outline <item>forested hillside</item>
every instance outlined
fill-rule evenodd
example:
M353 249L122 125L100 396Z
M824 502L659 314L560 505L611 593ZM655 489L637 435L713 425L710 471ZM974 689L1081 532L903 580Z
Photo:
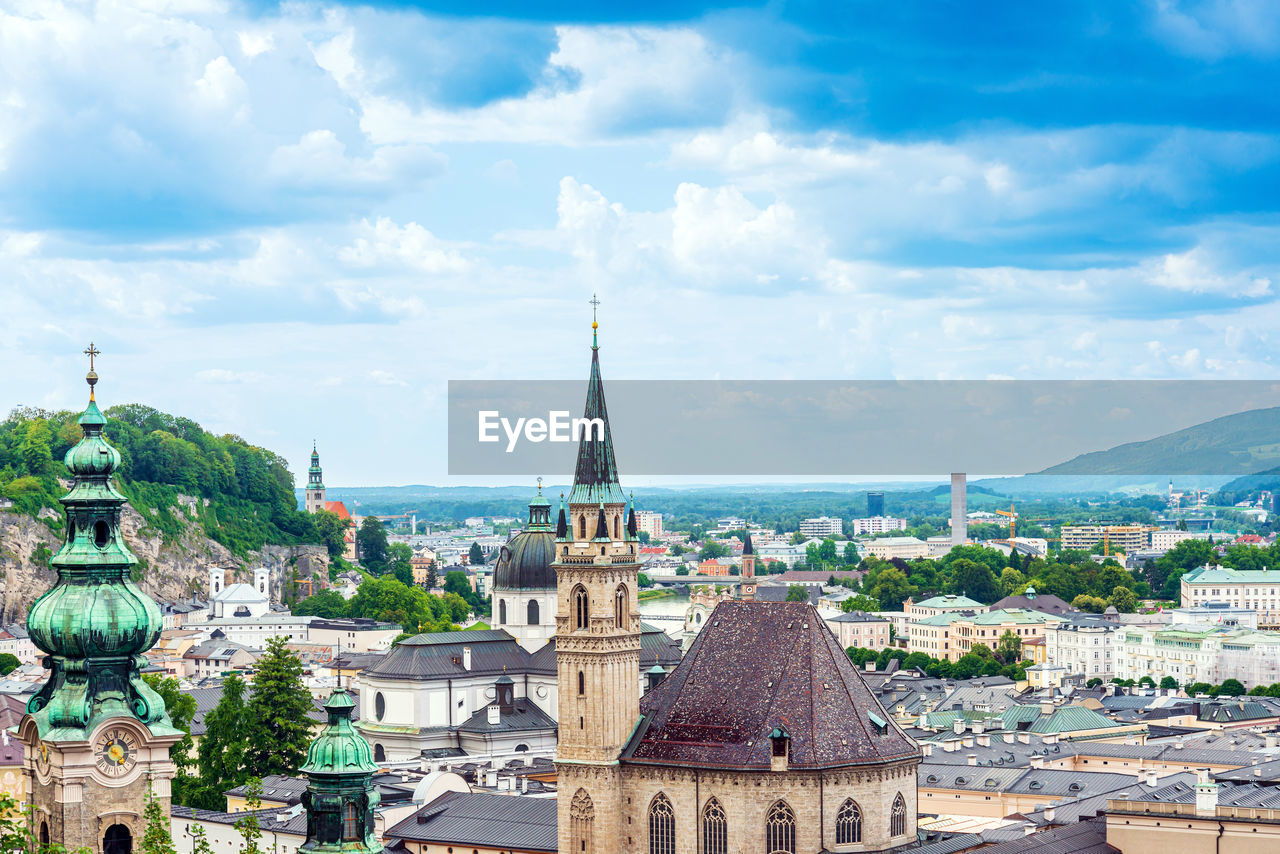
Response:
M205 534L241 557L268 544L285 545L322 542L310 515L297 511L292 476L284 459L235 435L215 436L190 419L174 416L137 403L107 408L106 438L121 452L122 464L115 480L145 521L144 534L158 533L166 542L179 535L191 510L180 506L179 496L195 497L194 514ZM0 494L14 501L14 511L44 518L51 527L61 528L61 511L57 500L64 492L68 473L61 458L81 437L77 413L23 408L14 410L0 426ZM56 516L40 512L43 507L58 511Z

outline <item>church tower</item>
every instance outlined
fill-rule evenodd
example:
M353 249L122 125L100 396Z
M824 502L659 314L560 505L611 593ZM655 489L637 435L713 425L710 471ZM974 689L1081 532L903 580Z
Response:
M171 725L162 698L142 680L139 669L148 662L143 654L155 644L162 626L160 608L130 580L130 569L137 563L120 532L121 511L127 499L110 483L122 457L102 436L107 421L95 403L93 359L99 352L90 344L89 405L79 419L84 438L67 452L64 462L74 478L70 491L61 500L66 512L66 541L51 561L58 574L56 585L33 603L27 619L31 640L46 654L42 663L50 672L46 683L30 701L17 731L23 741L35 831L40 841L99 854L129 854L144 830L142 815L150 791L168 814L173 766L168 751L183 734Z
M309 513L314 513L324 508L325 502L325 487L322 480L322 472L318 452L313 442L313 450L308 471L308 480L305 490L305 510Z
M746 532L742 555L741 576L739 587L739 598L745 601L753 601L757 586L755 575L755 552L750 533Z
M307 777L308 787L302 796L302 803L307 812L307 839L299 850L305 854L381 854L383 847L375 830L374 814L381 798L372 783L372 776L378 769L367 742L352 726L351 717L356 705L350 693L341 686L330 695L324 706L329 719L326 727L310 746L307 760L300 770Z
M619 758L639 718L639 687L640 619L638 601L638 538L633 532L633 520L624 517L628 502L619 484L600 370L597 334L594 330L585 417L598 420L598 428L588 428L581 437L574 482L566 507L561 503L556 540L558 713L559 735L557 754L559 851L577 854L597 854L618 850L623 810Z

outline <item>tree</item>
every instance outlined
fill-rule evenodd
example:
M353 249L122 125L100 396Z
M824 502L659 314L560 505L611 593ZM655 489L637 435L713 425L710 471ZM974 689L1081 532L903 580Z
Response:
M1116 589L1120 587L1130 588L1133 582L1128 573L1116 565L1109 565L1101 567L1090 586L1092 594L1106 598Z
M1111 595L1109 602L1113 606L1121 613L1132 613L1136 610L1137 598L1133 591L1127 587L1121 586L1115 588Z
M448 593L454 593L460 596L464 596L473 593L470 582L465 572L458 570L451 570L446 574L446 578L443 586L444 591Z
M143 854L177 854L172 838L170 819L156 798L152 786L148 784L146 800L143 816L145 823L144 834L138 850Z
M952 576L947 585L947 593L962 594L985 604L990 604L1001 598L1000 587L991 568L984 563L980 563L964 558L952 561L950 565Z
M855 542L850 541L845 544L842 555L844 565L857 565L861 559Z
M208 842L206 833L203 826L197 822L193 822L188 825L187 831L192 838L192 849L191 854L214 854L211 844Z
M809 595L806 587L798 584L794 584L789 587L786 599L789 602L809 602Z
M650 577L645 573L638 573L638 584L641 589L653 588L654 583Z
M1215 696L1227 696L1236 697L1244 695L1247 691L1239 680L1232 678L1228 678L1221 683L1217 688Z
M1147 688L1155 688L1156 686L1155 680L1149 675L1143 675L1138 681L1139 686Z
M259 820L256 813L261 806L262 785L260 778L255 777L246 782L246 809L241 816L233 825L240 833L244 841L241 850L242 854L263 854L260 844L262 833Z
M468 564L474 566L482 566L485 562L483 551L478 542L473 541L468 552Z
M294 615L301 616L315 616L327 619L334 619L346 617L348 610L348 602L334 589L325 589L297 602L291 610Z
M995 649L995 655L1003 664L1011 664L1020 660L1022 642L1020 637L1011 630L1006 630L1000 638Z
M727 546L719 541L709 540L699 549L698 554L699 559L704 561L729 556L729 550Z
M1159 683L1159 688L1163 690L1175 690L1179 687L1176 679L1171 676L1164 676Z
M7 675L20 666L21 662L16 656L10 653L0 653L0 675Z
M198 749L200 776L187 800L189 806L217 810L225 809L224 791L244 783L248 777L244 764L248 737L244 696L246 683L234 672L227 675L223 683L223 694L218 704L205 718L206 732L200 742Z
M411 562L413 551L406 543L391 543L388 548L388 554L386 569L396 578L407 585L413 585L413 570Z
M1090 678L1086 683L1086 688L1092 688L1097 687L1103 684L1101 678Z
M1007 568L1001 573L1000 580L1001 589L1005 596L1017 595L1022 593L1025 589L1026 585L1026 579L1022 572L1015 568Z
M841 602L841 612L848 613L855 611L875 611L879 610L879 602L866 594L860 594L849 597Z
M268 640L266 652L257 662L253 683L254 689L246 709L246 723L249 736L245 764L259 775L293 775L305 760L311 740L311 723L308 716L312 709L311 696L302 680L303 668L300 658L286 647L287 638L277 636Z
M901 570L894 566L888 566L877 574L874 582L868 593L879 601L881 610L901 610L903 601L918 592L916 587L912 584Z
M380 575L384 573L388 554L388 542L385 529L380 520L372 516L366 516L359 526L356 539L359 558L363 566L376 575Z
M1107 601L1098 597L1085 594L1079 594L1071 603L1074 608L1090 613L1102 613L1108 605Z
M684 554L687 550L680 543L674 543L669 546L669 553L674 557L678 557Z
M142 675L145 682L163 698L172 725L185 734L170 748L170 757L175 766L175 774L172 781L171 798L173 803L185 805L187 795L196 782L196 777L191 772L194 760L191 754L193 740L190 734L191 727L197 708L195 700L190 694L183 691L177 679L172 677L162 677L158 674L151 673Z
M1202 694L1208 694L1215 688L1211 684L1204 682L1196 682L1189 684L1186 688L1186 693L1193 697Z
M345 550L345 532L351 522L330 511L321 509L312 514L312 521L321 543L325 545L330 558L341 556Z

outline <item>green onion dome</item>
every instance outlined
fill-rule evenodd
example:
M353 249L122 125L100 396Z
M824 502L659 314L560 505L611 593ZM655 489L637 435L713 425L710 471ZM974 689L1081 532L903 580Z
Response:
M351 694L343 688L337 688L323 705L328 715L328 724L310 746L307 760L300 770L309 775L370 774L378 770L378 766L373 760L369 743L352 727L351 718L355 704Z

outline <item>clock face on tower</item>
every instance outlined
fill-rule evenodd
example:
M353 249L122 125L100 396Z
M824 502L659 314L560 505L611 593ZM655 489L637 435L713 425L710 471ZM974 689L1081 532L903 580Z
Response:
M128 730L120 728L110 728L101 735L94 746L95 764L99 771L107 777L118 778L128 773L134 766L137 760L139 746L136 736Z

